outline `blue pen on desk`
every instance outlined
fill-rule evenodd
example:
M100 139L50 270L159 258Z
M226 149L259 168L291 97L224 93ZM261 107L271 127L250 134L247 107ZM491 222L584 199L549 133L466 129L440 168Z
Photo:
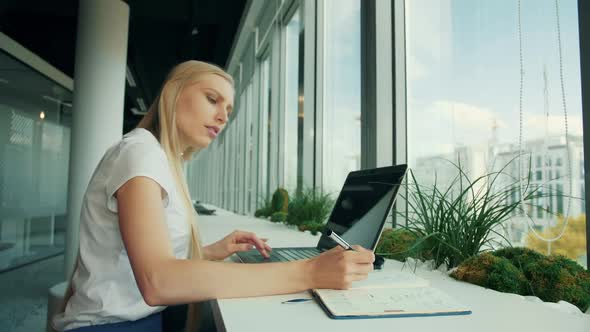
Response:
M325 235L332 239L335 242L342 247L347 250L354 250L350 245L333 231L331 229L327 228L325 232Z
M309 298L298 298L296 299L287 300L280 303L284 304L297 303L312 301L311 300L313 299Z

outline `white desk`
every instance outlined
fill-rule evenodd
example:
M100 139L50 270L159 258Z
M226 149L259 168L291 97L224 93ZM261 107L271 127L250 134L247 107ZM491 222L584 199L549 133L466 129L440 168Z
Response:
M421 277L429 280L432 286L443 290L467 306L474 312L470 315L409 318L364 319L354 320L331 320L315 301L292 304L280 304L285 300L303 297L310 297L308 293L237 299L228 299L213 301L213 309L217 325L221 331L271 331L290 332L337 331L341 332L378 331L447 331L451 332L518 331L590 332L590 315L577 315L560 311L545 304L529 301L518 295L497 292L474 285L457 281L436 271L428 271L419 268L416 273ZM236 229L252 231L261 237L268 237L271 247L294 246L315 246L319 238L290 228L284 225L258 219L235 215L218 209L218 216L199 216L200 231L205 244L215 241ZM387 259L383 271L373 273L382 273L402 269L402 263Z

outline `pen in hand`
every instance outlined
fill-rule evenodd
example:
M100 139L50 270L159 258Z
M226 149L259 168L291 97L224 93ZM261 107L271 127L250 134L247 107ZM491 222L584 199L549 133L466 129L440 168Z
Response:
M333 231L331 229L327 228L325 232L325 235L332 239L332 240L345 249L355 251L348 243Z

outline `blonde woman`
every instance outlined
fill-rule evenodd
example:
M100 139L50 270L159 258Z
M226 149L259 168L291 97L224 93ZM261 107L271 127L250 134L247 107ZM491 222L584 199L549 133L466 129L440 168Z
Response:
M335 248L311 259L282 263L252 264L237 264L221 261L234 253L255 248L264 256L268 256L271 248L253 233L237 231L210 245L201 246L196 219L181 166L196 151L206 148L226 126L234 101L234 90L232 77L216 66L198 61L189 61L176 65L163 84L160 93L139 125L105 153L90 181L83 203L80 224L80 247L78 260L64 302L64 310L53 319L57 331L159 331L180 330L195 331L205 311L191 304L174 327L162 326L162 311L168 306L202 302L212 299L257 296L298 292L313 288L348 288L352 281L364 279L373 268L374 253L359 247L356 252Z

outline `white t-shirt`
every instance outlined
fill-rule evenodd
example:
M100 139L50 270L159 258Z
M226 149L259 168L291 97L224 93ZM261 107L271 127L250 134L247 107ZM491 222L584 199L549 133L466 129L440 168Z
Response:
M118 222L117 201L113 194L130 179L139 176L150 177L166 191L162 202L169 234L176 258L187 259L189 252L190 228L187 222L187 213L176 185L164 151L156 138L147 130L138 128L125 135L122 140L107 150L93 174L84 197L81 213L80 226L80 254L77 268L74 272L73 281L75 292L68 302L65 312L55 316L53 322L56 330L72 329L84 326L112 323L139 319L164 309L165 307L151 307L146 304L137 286L121 236Z

